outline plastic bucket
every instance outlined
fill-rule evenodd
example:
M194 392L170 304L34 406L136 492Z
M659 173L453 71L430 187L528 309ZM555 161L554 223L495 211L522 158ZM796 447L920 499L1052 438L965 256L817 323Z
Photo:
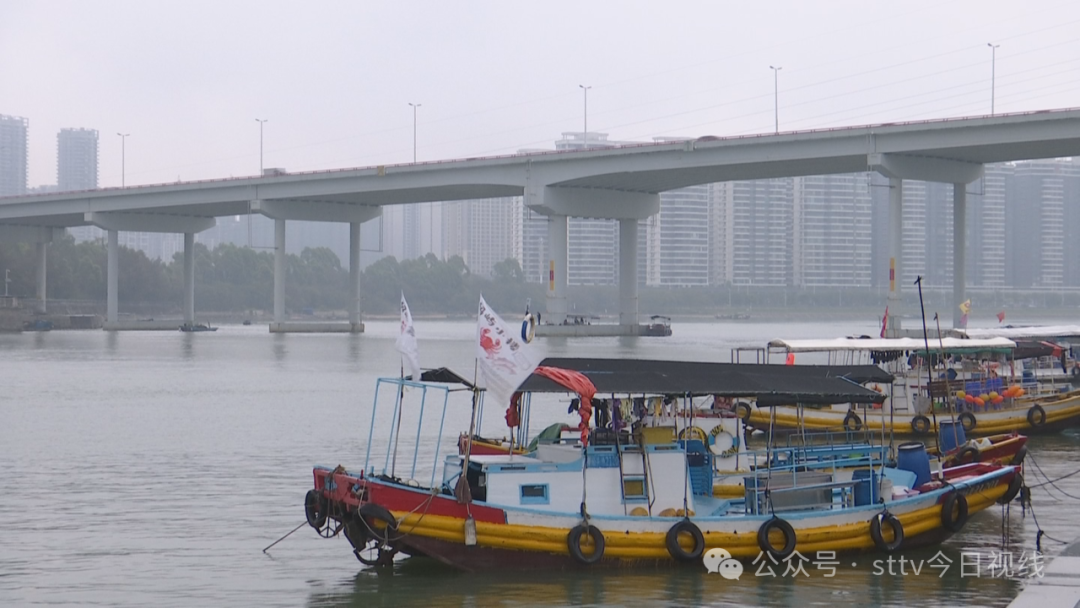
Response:
M878 474L871 469L855 469L852 478L856 482L854 485L854 496L855 506L862 506L875 504L877 502L878 484Z
M948 453L960 446L964 445L967 441L965 431L962 424L958 421L953 421L939 421L939 445L942 454Z
M931 480L929 459L924 444L920 442L908 442L900 445L898 449L897 466L896 468L914 473L917 477L913 487L916 488L930 481Z

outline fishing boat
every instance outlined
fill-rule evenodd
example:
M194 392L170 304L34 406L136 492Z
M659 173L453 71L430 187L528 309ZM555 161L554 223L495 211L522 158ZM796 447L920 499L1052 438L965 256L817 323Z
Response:
M824 340L774 340L768 344L769 356L777 352L791 362L798 353L826 353L830 363L875 363L894 377L890 382L862 382L888 397L880 407L841 404L819 409L807 408L802 410L794 403L765 412L757 408L745 413L747 423L760 429L772 424L785 429L808 428L814 430L837 429L858 430L864 428L899 435L935 437L946 423L959 422L968 437L988 437L1017 432L1025 435L1056 432L1080 423L1080 392L1068 384L1049 387L1016 373L1020 368L1012 356L1017 342L999 337L966 339L947 337L927 342L910 338L871 338L865 337Z
M650 317L650 322L642 329L642 335L647 336L659 336L664 337L672 335L672 330L670 324L671 318L661 315L654 315Z
M192 324L185 323L179 327L179 331L184 332L213 332L219 329L211 326L207 323L190 323Z
M1014 498L1024 483L1018 467L978 463L932 471L923 443L902 444L896 467L864 454L865 470L848 478L835 475L838 460L815 467L784 457L784 450L739 451L746 461L743 496L728 498L714 496L715 451L693 431L679 432L700 425L692 410L676 413L688 426L646 426L639 411L628 418L612 410L608 428L595 428L593 400L598 394L632 400L676 397L675 402L707 395L752 399L758 409L802 400L878 404L885 396L853 382L797 367L643 361L546 359L517 389L521 396L508 404L507 421L522 424L545 407L563 408L567 399L577 399L578 431L539 444L533 454L478 455L442 446L443 426L453 397L470 394L473 420L484 391L476 387L466 393L449 384L398 378L378 379L364 464L359 470L319 466L313 468L313 486L303 501L308 523L326 538L344 534L361 563L388 565L396 554L426 556L462 570L570 568L651 564L700 564L705 551L722 548L733 558L747 561L763 555L779 561L795 553L880 551L889 552L937 543L962 529L971 514ZM407 422L417 427L402 433Z

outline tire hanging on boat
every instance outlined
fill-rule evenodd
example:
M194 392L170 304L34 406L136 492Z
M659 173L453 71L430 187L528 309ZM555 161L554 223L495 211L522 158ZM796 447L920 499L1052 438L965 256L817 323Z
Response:
M950 531L956 533L960 532L966 523L968 516L968 504L965 496L954 490L945 496L942 504L941 517L941 521L943 526Z
M1024 483L1023 475L1017 472L1012 479L1006 492L996 500L997 504L1002 505L1007 504L1016 498L1022 490Z
M1027 454L1027 450L1026 445L1020 447L1013 457L1010 463L1011 465L1016 466L1023 464Z
M968 445L961 449L956 458L956 462L960 464L976 463L980 461L981 457L981 454L978 448L972 445Z
M964 412L958 415L958 419L966 433L976 429L977 421L974 415L969 412Z
M1033 427L1040 427L1046 422L1046 414L1044 409L1039 404L1035 404L1028 410L1027 417L1028 423Z
M743 421L744 423L748 421L751 415L752 411L750 404L740 401L735 404L733 409L737 417Z
M914 417L911 422L912 431L917 435L925 435L929 433L931 428L931 424L929 419L925 416L920 414Z
M327 499L318 491L313 489L308 491L305 497L304 503L306 520L311 527L318 530L324 527L327 521L328 503Z
M670 528L666 536L666 544L669 554L678 561L695 561L701 558L705 548L705 542L704 537L699 527L688 519L683 519ZM693 550L687 551L679 544L679 536L682 532L690 535L693 541Z
M586 565L590 565L599 561L603 557L605 546L605 540L601 531L593 525L580 524L571 529L568 535L567 540L568 549L571 556L579 562ZM581 537L586 534L592 539L594 545L594 549L591 555L586 556L582 551L580 543Z
M870 535L876 547L881 551L891 553L900 547L904 540L904 532L903 525L897 517L885 511L875 515L871 520L870 525ZM882 532L882 527L884 523L893 529L893 539L890 543L885 541Z
M844 428L848 431L858 431L862 429L863 424L861 419L857 414L852 411L848 411L843 421Z
M794 530L790 523L774 515L773 517L762 524L758 531L757 537L760 550L764 552L768 553L778 560L783 559L789 556L794 552L796 544L796 535ZM774 529L778 530L784 534L784 544L781 550L776 550L769 541L769 533Z

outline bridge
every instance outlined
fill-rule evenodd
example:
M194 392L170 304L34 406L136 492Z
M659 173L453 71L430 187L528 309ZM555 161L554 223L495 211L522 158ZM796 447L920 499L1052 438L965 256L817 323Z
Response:
M1080 108L1029 113L875 125L737 137L712 137L574 151L549 152L119 188L0 198L0 238L37 242L37 290L39 305L44 312L46 289L46 244L63 228L92 224L108 232L106 328L118 326L118 231L184 233L184 322L194 322L194 235L215 225L216 217L258 213L275 220L274 332L285 330L285 237L287 220L343 222L350 225L351 304L348 329L361 332L359 268L361 224L381 216L383 206L524 195L525 206L548 217L548 283L545 320L557 324L566 318L567 217L616 219L619 223L619 319L623 334L638 334L637 247L639 222L659 212L660 192L713 182L875 171L890 179L890 275L900 277L903 180L953 183L954 243L954 326L958 321L958 305L965 300L965 255L966 185L980 178L987 163L1080 155ZM889 299L900 301L900 288L890 279Z

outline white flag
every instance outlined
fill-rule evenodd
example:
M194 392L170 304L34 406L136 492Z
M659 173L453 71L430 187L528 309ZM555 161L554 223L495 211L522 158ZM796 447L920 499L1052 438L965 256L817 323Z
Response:
M403 293L401 299L401 323L400 334L396 341L396 348L403 356L410 368L413 381L419 381L421 376L417 343L412 317Z
M505 323L503 319L489 307L481 295L477 320L476 355L486 390L499 406L509 406L512 395L532 373L539 363L533 346L520 339L518 329Z

